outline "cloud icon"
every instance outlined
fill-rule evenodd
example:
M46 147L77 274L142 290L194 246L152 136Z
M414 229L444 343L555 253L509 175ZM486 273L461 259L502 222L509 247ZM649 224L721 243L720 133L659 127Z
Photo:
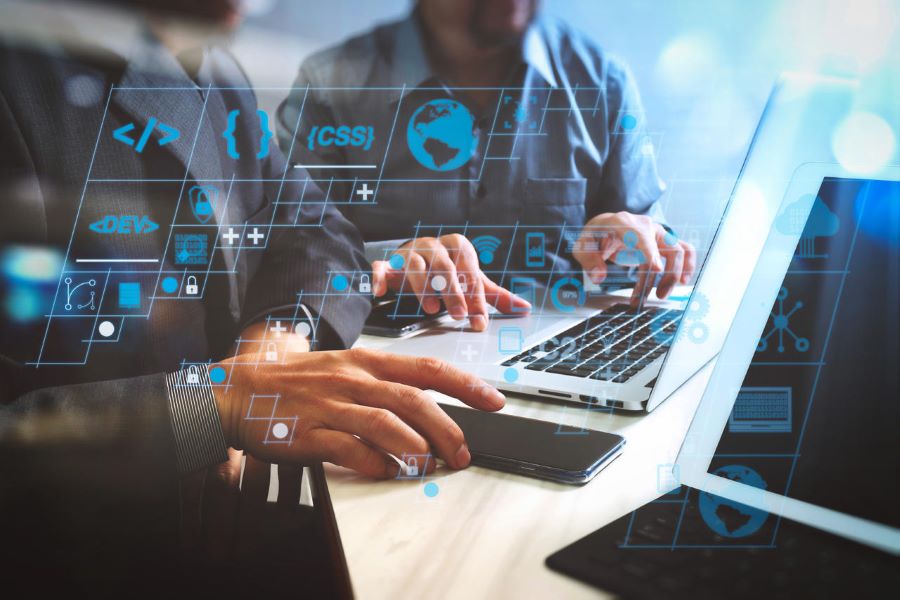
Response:
M838 231L840 223L838 218L818 196L806 195L789 205L776 220L776 227L782 233L787 235L801 233L803 238L827 237L835 235ZM812 208L808 209L811 201Z

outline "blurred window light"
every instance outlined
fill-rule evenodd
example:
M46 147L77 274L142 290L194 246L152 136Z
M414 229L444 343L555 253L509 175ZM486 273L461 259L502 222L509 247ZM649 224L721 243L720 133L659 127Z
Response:
M868 112L854 112L844 119L835 130L832 137L832 152L842 167L853 173L870 174L878 171L887 165L893 158L896 146L895 135L890 125L878 115Z

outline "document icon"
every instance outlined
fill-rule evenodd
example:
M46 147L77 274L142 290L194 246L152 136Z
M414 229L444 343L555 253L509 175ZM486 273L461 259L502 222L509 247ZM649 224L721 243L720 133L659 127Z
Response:
M523 343L523 335L522 330L518 327L502 327L498 333L498 351L503 354L517 354L522 351Z

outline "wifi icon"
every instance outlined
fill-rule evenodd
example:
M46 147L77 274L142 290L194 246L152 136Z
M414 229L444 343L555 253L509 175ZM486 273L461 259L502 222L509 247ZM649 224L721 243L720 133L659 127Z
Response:
M473 238L471 241L477 252L480 260L484 264L491 264L494 259L494 253L501 244L501 240L494 236L484 235Z

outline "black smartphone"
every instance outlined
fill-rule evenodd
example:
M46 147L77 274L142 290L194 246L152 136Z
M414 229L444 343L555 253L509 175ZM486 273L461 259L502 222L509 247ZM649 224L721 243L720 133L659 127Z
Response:
M363 334L385 337L402 337L435 324L442 317L448 313L444 310L432 315L423 312L416 297L409 297L405 296L401 298L391 298L375 302L364 326Z
M599 431L559 425L560 424L497 413L491 413L455 406L440 404L441 408L459 425L464 434L472 456L472 464L503 471L570 484L585 484L621 454L626 440L621 436Z

